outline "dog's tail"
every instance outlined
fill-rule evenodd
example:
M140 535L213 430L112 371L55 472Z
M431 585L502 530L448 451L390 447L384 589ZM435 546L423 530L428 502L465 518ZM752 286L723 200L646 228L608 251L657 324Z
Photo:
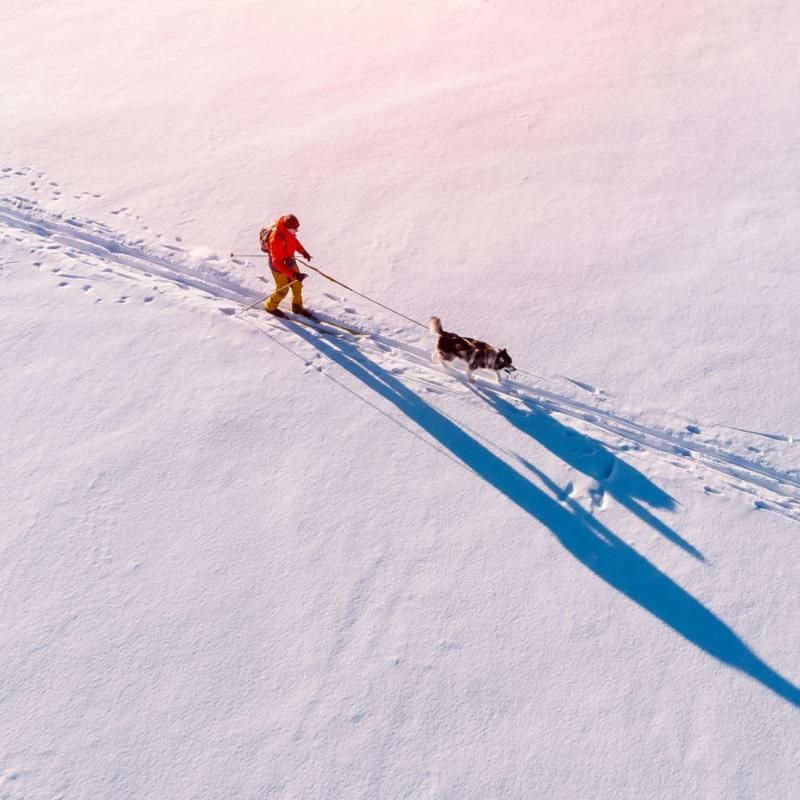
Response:
M431 334L437 335L442 333L442 327L441 322L439 318L435 316L430 318L429 327Z

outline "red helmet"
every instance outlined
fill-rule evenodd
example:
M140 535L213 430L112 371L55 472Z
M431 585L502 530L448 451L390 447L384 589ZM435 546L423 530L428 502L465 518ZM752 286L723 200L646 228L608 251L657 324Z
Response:
M290 214L283 217L284 224L287 229L294 230L298 229L300 224L298 219L294 214Z

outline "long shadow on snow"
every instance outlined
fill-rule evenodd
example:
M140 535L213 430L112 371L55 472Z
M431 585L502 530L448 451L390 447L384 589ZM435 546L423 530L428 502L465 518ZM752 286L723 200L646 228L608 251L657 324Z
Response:
M639 605L690 642L722 662L740 670L788 702L800 708L800 689L769 667L721 620L666 575L573 501L567 501L567 508L553 499L445 416L428 404L391 374L368 359L354 346L342 340L324 340L297 326L292 326L296 333L319 351L405 414L451 453L519 507L550 530L566 550L603 581ZM560 488L534 467L529 465L555 494Z
M676 504L674 499L640 472L616 456L602 443L560 423L548 413L523 400L527 412L519 409L497 394L476 388L474 392L520 431L529 436L573 468L598 481L606 492L637 517L698 560L705 561L701 553L690 543L654 515L644 504L656 509L674 510Z

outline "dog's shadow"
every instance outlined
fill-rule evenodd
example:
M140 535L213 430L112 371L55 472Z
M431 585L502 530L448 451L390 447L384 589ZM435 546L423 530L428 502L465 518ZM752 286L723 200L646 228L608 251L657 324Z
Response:
M554 497L541 489L449 418L435 409L393 375L368 358L354 345L343 339L326 339L298 326L292 326L298 335L340 367L409 418L451 455L551 532L566 550L592 573L709 655L743 672L793 705L800 707L800 689L769 667L723 621L591 514L533 465L527 465ZM629 475L626 481L632 504L634 498L656 500L660 491L645 478ZM547 441L556 434L537 421L537 434ZM634 495L630 487L638 487Z
M598 495L609 495L645 523L699 561L705 560L698 550L651 512L647 506L653 509L674 510L676 506L674 499L640 472L614 454L601 442L560 423L549 413L528 399L518 398L524 408L520 409L500 395L475 385L473 391L513 426L551 452L574 469L595 480ZM519 462L538 474L529 462L517 454Z

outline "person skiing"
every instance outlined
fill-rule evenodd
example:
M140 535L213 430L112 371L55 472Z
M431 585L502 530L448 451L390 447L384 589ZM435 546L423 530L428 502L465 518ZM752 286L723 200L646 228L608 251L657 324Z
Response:
M304 307L302 296L302 283L308 274L299 271L294 255L299 252L307 261L312 258L297 238L299 222L295 215L289 214L280 217L271 228L264 228L260 234L262 250L266 252L276 289L265 302L265 309L268 313L282 317L286 315L277 307L292 289L292 312L313 319L314 315Z

